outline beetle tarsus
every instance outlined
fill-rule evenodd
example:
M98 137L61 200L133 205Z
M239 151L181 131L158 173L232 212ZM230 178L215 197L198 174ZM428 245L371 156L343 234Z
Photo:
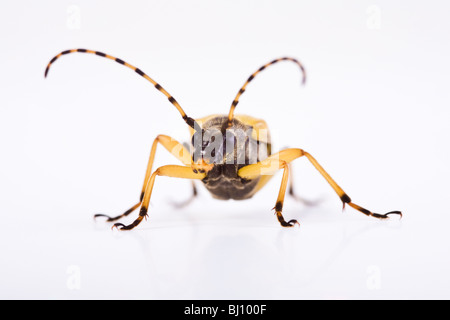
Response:
M115 223L111 228L113 231L115 227L117 230L122 230L127 227L123 224L121 223Z
M292 226L296 225L300 226L300 224L297 220L293 219L290 220L286 222L280 211L276 211L276 215L281 226L286 227L294 227Z
M300 224L297 220L293 219L289 220L287 223L287 225L282 225L285 227L292 227L296 225L300 226Z
M401 220L402 216L402 212L400 211L392 211L390 212L389 212L385 214L381 214L373 213L373 217L381 219L388 219L389 217L389 215L399 215Z
M122 231L126 230L130 230L134 228L136 225L137 224L133 223L129 225L125 225L121 223L115 223L112 227L111 229L113 230L115 228L118 230Z
M120 219L123 217L127 216L137 208L140 206L141 202L139 202L122 214L115 217L111 217L107 215L103 214L95 214L94 216L94 220L99 217L105 217L107 218L106 222L112 222Z
M95 214L94 216L94 220L95 220L100 217L105 217L106 219L107 217L106 222L111 222L119 219L122 216L113 217L107 216L109 215L101 214Z

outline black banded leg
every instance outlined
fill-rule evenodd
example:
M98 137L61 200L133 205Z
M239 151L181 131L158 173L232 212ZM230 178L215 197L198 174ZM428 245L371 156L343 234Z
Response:
M122 214L115 217L111 217L107 215L103 214L96 214L94 215L94 219L98 218L99 217L105 217L108 219L105 221L110 222L116 221L118 220L129 215L131 213L141 205L141 202L139 202Z
M347 204L358 211L368 216L380 219L387 219L391 215L400 215L401 218L403 214L399 211L391 211L387 213L383 214L374 213L356 204L352 203L351 199L335 181L331 177L317 161L312 155L305 151L303 151L304 155L326 180L338 195L343 203L343 209L346 203Z
M283 167L283 163L289 163L300 157L305 156L309 161L325 179L340 198L345 208L345 204L346 204L368 216L380 219L386 219L391 215L400 215L401 218L403 214L399 211L393 211L383 214L374 213L352 202L351 199L315 159L312 155L301 149L294 148L283 150L275 154L273 154L263 161L240 168L238 174L241 178L250 179L254 179L257 177L264 175L273 175L278 170ZM282 185L276 207L282 208L283 200L280 201L280 195L284 198L284 192L282 195L283 185ZM283 176L283 181L287 182L286 167ZM285 221L279 217L280 223L285 223ZM277 211L277 217L279 212L281 216L281 210ZM285 184L283 193L286 188Z
M144 195L147 184L150 177L154 161L158 143L175 156L175 157L186 165L189 165L191 162L189 152L184 146L175 140L168 136L164 135L158 135L153 142L151 149L147 167L143 185L140 196L140 201L128 210L119 216L113 217L103 214L98 214L94 215L94 218L103 217L107 218L106 222L111 222L116 221L122 218L127 216L140 206L143 200Z
M129 225L125 225L121 223L115 223L112 227L112 229L116 228L122 230L130 230L139 225L141 221L145 218L145 220L148 216L146 207L144 211L144 207L141 207L141 209L138 217L134 222Z
M344 204L346 203L353 208L359 211L368 216L369 216L380 219L388 219L389 217L389 215L399 215L401 219L402 218L402 214L401 211L393 211L383 214L374 213L356 204L352 203L349 197L347 195L348 199L343 199ZM348 202L344 202L344 200L348 200Z

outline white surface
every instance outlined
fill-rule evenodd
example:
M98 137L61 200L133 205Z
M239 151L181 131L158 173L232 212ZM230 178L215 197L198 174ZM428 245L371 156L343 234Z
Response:
M0 26L2 42L0 86L0 183L1 245L0 298L165 298L246 298L251 299L344 298L378 299L413 298L450 298L449 175L449 58L450 54L448 4L442 0L425 4L419 1L354 1L299 4L295 1L248 1L238 4L201 1L178 3L173 1L95 4L88 2L29 2L25 4L1 4ZM43 71L50 58L62 50L81 47L113 54L137 66L160 82L182 105L190 117L199 117L212 113L226 113L239 87L255 69L274 58L287 55L301 59L308 72L307 86L299 88L300 74L290 62L271 67L250 84L236 111L267 119L274 137L276 150L285 146L300 146L314 155L356 203L380 213L402 209L405 218L384 221L368 218L348 207L342 214L340 200L305 159L296 160L294 171L298 192L308 198L324 197L322 205L308 209L288 198L284 208L285 219L296 218L302 223L301 228L281 229L272 212L278 190L280 175L251 200L240 202L213 201L201 185L200 198L184 210L173 210L168 201L187 198L191 191L189 182L166 178L157 179L149 219L130 233L111 232L109 224L92 221L93 213L119 214L137 201L152 140L160 132L186 141L187 128L176 111L160 93L133 72L113 62L90 55L73 54L57 61L44 82ZM176 163L162 148L157 154L157 165Z

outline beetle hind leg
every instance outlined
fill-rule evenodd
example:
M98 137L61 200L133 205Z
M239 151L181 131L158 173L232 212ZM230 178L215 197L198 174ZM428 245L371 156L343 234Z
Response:
M389 215L399 215L401 219L402 217L402 212L400 211L391 211L387 213L384 214L374 213L358 205L351 202L351 199L350 202L344 202L343 201L344 207L346 203L353 208L359 211L368 216L371 216L375 218L382 219L388 219L389 217Z
M314 199L315 200L306 199L298 195L294 190L293 179L292 168L292 164L289 164L290 175L289 180L289 187L288 191L289 195L290 196L296 201L301 203L306 206L310 207L315 206L322 202L323 200L322 198Z

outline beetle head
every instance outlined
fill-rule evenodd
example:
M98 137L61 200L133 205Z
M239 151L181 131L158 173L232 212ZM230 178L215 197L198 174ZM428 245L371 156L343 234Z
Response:
M251 138L252 128L245 125L234 119L234 125L228 128L226 125L226 118L221 121L216 121L218 120L206 122L201 130L196 130L192 138L193 154L194 163L203 162L216 165L225 164L232 164L237 165L244 164L248 164L251 154L251 145L257 142Z

